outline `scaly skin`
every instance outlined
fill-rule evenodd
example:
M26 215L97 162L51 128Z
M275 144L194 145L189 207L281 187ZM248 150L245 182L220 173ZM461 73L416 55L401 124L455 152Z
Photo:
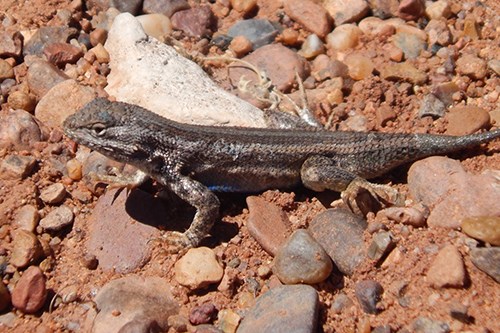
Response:
M464 136L448 136L424 134L400 134L348 132L300 129L291 130L205 126L182 124L161 117L139 106L98 98L64 121L63 128L68 137L115 160L131 164L160 183L168 187L180 197L195 207L197 211L190 227L184 234L176 233L173 241L175 248L195 246L207 235L218 215L219 200L212 191L227 192L255 192L271 189L291 188L301 183L306 187L316 191L330 190L345 191L342 197L354 211L360 211L356 206L355 198L360 189L364 189L385 202L398 201L397 193L389 188L369 183L366 179L377 177L398 166L427 156L443 154L481 144L500 137L500 130Z

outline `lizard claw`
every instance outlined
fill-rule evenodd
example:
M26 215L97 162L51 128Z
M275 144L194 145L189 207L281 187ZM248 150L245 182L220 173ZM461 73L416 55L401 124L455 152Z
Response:
M378 210L373 206L374 202L379 208L383 208L394 205L397 206L402 206L404 203L404 197L396 190L389 186L385 185L373 184L361 178L355 178L348 186L346 190L341 193L341 197L353 213L360 215L366 215L368 212Z

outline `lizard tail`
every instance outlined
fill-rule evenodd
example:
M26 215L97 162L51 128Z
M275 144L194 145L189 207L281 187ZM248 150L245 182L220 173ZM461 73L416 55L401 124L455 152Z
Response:
M423 149L436 154L451 152L468 148L500 138L500 129L481 133L459 136L433 135L425 137L421 136L420 141Z

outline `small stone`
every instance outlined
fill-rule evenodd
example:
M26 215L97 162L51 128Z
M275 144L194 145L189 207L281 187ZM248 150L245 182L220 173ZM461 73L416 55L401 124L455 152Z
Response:
M212 35L215 22L215 18L209 6L201 6L197 7L179 11L172 15L171 20L173 28L178 30L182 30L187 36L194 37L204 37Z
M282 42L286 45L293 46L297 44L299 36L299 33L295 30L291 28L287 28L283 30L281 34Z
M82 179L82 164L79 160L75 159L70 159L66 164L66 168L68 175L72 180L76 180L77 181Z
M455 82L447 82L436 85L433 89L432 92L433 96L434 95L447 107L453 104L453 94L454 94L460 91L460 90L458 86Z
M467 18L464 20L464 24L463 35L472 39L472 40L476 40L480 38L479 30L477 24L476 20L473 18Z
M175 12L191 8L186 0L160 0L162 1L154 0L144 0L142 7L142 11L147 14L160 13L170 18Z
M427 281L431 286L439 289L446 287L463 288L465 281L465 270L462 257L459 251L452 245L447 245L441 249L431 264L427 273Z
M451 317L465 323L471 323L471 321L472 317L468 314L469 307L461 303L455 302L450 305L449 313L450 312Z
M219 282L221 281L224 272L217 260L214 252L210 249L206 247L200 247L198 248L190 249L182 258L178 260L174 266L175 278L178 283L191 289L200 289Z
M290 91L295 82L295 73L297 72L300 77L304 79L309 75L310 69L306 60L298 55L293 51L286 47L280 44L264 45L243 59L257 66L260 70L265 72L274 85L279 91L286 92ZM229 73L232 84L237 85L243 75L246 80L256 81L256 76L254 72L246 68L238 67L229 67Z
M379 70L382 78L387 80L394 81L404 81L416 84L424 84L427 80L427 75L417 69L411 64L407 62L399 63L388 64Z
M63 26L46 26L38 29L34 35L25 43L23 50L23 55L35 55L41 57L43 54L45 46L55 43L67 43L71 37L77 37L78 31L76 28L70 28Z
M430 226L456 229L460 227L460 223L463 218L471 216L498 216L500 212L498 203L500 199L500 189L496 186L498 175L493 172L485 172L479 175L467 174L460 162L441 156L434 156L413 163L408 172L408 185L412 198L423 203L426 207L432 207L426 223Z
M399 3L399 0L368 0L368 4L369 3L374 17L382 19L386 19L397 15L397 11Z
M367 15L370 9L368 3L363 0L352 0L348 1L340 0L326 0L323 2L323 6L328 12L333 19L335 24L338 26L346 23L350 23L357 22Z
M64 120L70 115L74 113L96 97L96 93L94 89L80 84L76 81L71 79L61 82L48 91L45 95L39 102L35 110L35 117L51 128L60 128Z
M36 99L34 98L30 95L22 91L18 90L13 92L8 96L8 101L7 99L9 106L13 109L21 109L31 113L32 112L34 111L36 104Z
M59 183L56 183L51 185L45 189L41 191L40 196L40 198L44 203L49 204L57 204L63 201L66 196L67 192L63 184Z
M384 325L382 326L378 326L371 330L371 333L390 333L392 332L391 327L390 325Z
M372 242L369 247L367 251L367 256L371 259L378 262L383 257L387 255L395 246L391 232L381 231L376 233L373 237Z
M45 140L46 138L46 133L43 126L28 112L21 110L8 110L5 112L0 113L0 148L12 149L18 151L30 149L34 143ZM20 156L19 159L26 159L27 157ZM28 159L32 159L30 156Z
M360 37L362 33L360 29L356 25L352 24L345 24L336 27L332 32L328 34L326 38L327 46L330 49L340 51L344 51L353 48L358 45Z
M425 214L421 210L411 207L390 207L378 212L384 215L388 218L392 220L402 224L411 225L415 227L421 227L425 226L426 218Z
M81 259L81 260L83 267L84 267L90 270L95 270L98 266L99 262L95 255L86 253Z
M174 328L175 332L177 332L181 333L182 332L186 332L188 331L187 326L188 328L189 323L188 319L185 316L181 315L173 315L168 318L168 327Z
M463 54L456 62L456 69L457 73L471 77L473 79L484 79L487 73L487 66L486 62L482 59L474 55L470 54Z
M23 46L23 42L24 38L22 34L18 31L10 31L2 30L0 33L0 58L7 58L11 57L18 58L21 54Z
M302 45L301 50L297 53L307 59L312 59L316 57L317 55L322 54L325 52L325 48L323 44L319 38L316 34L310 34L306 39Z
M166 36L172 33L172 24L170 19L166 16L162 14L156 13L152 13L154 14L149 14L137 16L136 19L140 22L142 27L148 36L155 38L161 42L165 42L165 36Z
M30 156L9 155L4 158L0 164L0 178L5 179L23 179L29 175L32 171L36 164L36 159Z
M500 247L492 247L490 248L475 248L471 249L470 256L472 263L478 268L494 279L498 283L500 283L500 265L498 264L500 261Z
M17 229L13 234L13 238L12 251L10 260L10 264L18 268L23 268L38 261L43 255L43 249L37 237L31 232L21 229Z
M17 229L26 230L24 231L34 232L39 220L39 214L37 208L32 205L25 205L16 211L14 219L14 225Z
M450 333L450 328L448 324L444 322L439 321L424 317L419 317L412 323L412 327L415 333Z
M334 313L339 314L343 312L345 310L349 308L354 305L354 303L345 293L341 292L340 293L336 295L331 307L334 312Z
M461 135L472 134L480 129L487 128L490 124L490 120L489 113L485 110L479 107L470 105L468 106L458 106L451 108L445 118L448 120L448 126L445 133L448 135Z
M253 45L252 42L242 35L241 35L234 37L231 42L229 48L235 53L236 57L240 58L241 57L249 53L253 49Z
M328 56L324 55L319 55L313 63L313 75L317 81L323 81L327 79L339 78L348 78L348 67L344 63L337 60L331 60ZM343 87L341 85L338 87L334 87L340 89Z
M10 305L11 301L11 297L9 291L3 282L0 282L0 312L2 312L3 313L6 308ZM0 325L2 325L1 323L0 321Z
M318 295L316 291L313 287L306 285L287 285L285 286L275 287L257 298L254 306L248 310L238 329L238 333L271 332L296 332L311 333L316 332L317 327L319 304Z
M273 270L280 280L285 284L296 284L300 283L309 284L315 284L324 281L330 274L333 268L333 265L328 255L323 249L310 235L306 230L300 229L293 233L289 239L280 249L275 257Z
M35 313L42 308L46 300L47 292L45 281L46 279L42 271L36 266L30 266L23 274L12 291L12 303L15 308L24 313Z
M403 19L407 21L411 21L411 20L415 21L419 19L425 12L425 4L424 0L402 0L399 5L398 12L398 16Z
M257 275L261 278L265 279L266 278L270 275L271 271L271 269L270 267L266 265L267 266L259 266L257 270Z
M359 54L354 53L348 56L343 62L348 66L349 71L349 75L352 79L357 80L361 80L365 79L371 75L374 69L374 65L370 58L364 56Z
M463 232L469 236L480 240L490 244L494 246L500 246L500 217L492 216L484 216L480 217L467 217L462 220L461 227Z
M51 211L47 216L40 220L39 225L45 230L50 232L54 231L58 231L73 223L74 215L71 209L64 205L59 207L58 207Z
M396 113L393 108L392 108L386 104L384 104L382 105L376 109L376 117L377 127L380 128L385 127L389 121L394 121L397 117Z
M351 213L350 211L341 209L329 209L317 215L310 224L308 229L315 240L319 243L332 259L341 272L347 275L352 275L357 267L365 261L366 257L364 251L363 233L366 228L367 224L365 220Z
M93 53L95 55L97 62L101 64L105 63L109 63L110 59L109 53L107 51L102 44L99 44L89 50L89 52Z
M257 6L257 0L230 0L231 5L233 9L243 14L246 14L252 12Z
M381 299L382 295L384 291L382 286L378 282L371 280L363 280L355 284L355 295L363 310L365 312L369 314L375 314L382 310L378 307L378 303Z
M230 309L224 309L218 312L218 325L224 333L235 333L238 327L241 317L237 313Z
M48 45L44 48L43 52L49 62L61 68L68 64L74 64L83 56L83 52L81 48L72 45L67 43L53 43Z
M290 0L283 3L285 4L284 9L286 14L293 20L297 22L313 33L321 38L325 38L327 34L331 31L331 25L328 14L324 7L310 0Z
M196 325L204 324L209 323L213 321L217 315L218 310L213 303L205 303L201 305L194 307L191 311L189 315L189 320L191 324Z
M447 19L448 18L452 15L451 8L448 3L447 1L439 0L438 1L430 3L426 6L425 11L426 15L431 19L439 19L443 18Z
M61 71L56 67L48 62L42 60L38 60L29 65L27 76L27 80L30 91L40 98L46 94L50 89L59 83L70 78L67 75Z
M402 32L397 32L393 39L394 45L402 50L406 59L414 59L420 56L421 52L425 50L427 45L426 40L419 37L419 36L412 33L401 31Z
M91 45L94 46L98 45L99 44L104 45L105 42L107 38L108 34L107 30L101 28L97 28L90 32L89 36Z
M13 78L15 77L13 68L11 64L5 60L4 59L0 59L0 82L6 79Z
M179 306L177 300L172 296L171 289L173 287L168 284L168 280L154 276L150 276L144 277L136 275L127 275L127 276L113 280L105 284L97 293L94 298L97 314L93 319L92 326L92 330L96 332L165 332L169 330L168 321L169 317L178 314L179 310Z
M278 250L286 241L291 234L290 225L288 218L282 209L276 205L268 202L262 198L254 196L251 196L246 199L249 210L249 217L247 227L249 232L263 248L267 252L273 256L275 256Z
M444 116L446 111L446 107L444 103L438 98L433 94L428 94L423 97L422 103L418 112L418 116L421 118L423 117L430 116L434 118L440 118Z
M247 38L253 45L253 51L265 45L272 43L275 39L279 32L279 31L270 21L263 19L251 19L239 21L229 28L227 35L231 37L243 36Z
M450 31L446 23L446 21L437 19L432 19L434 20L430 20L424 30L428 35L428 41L430 45L438 45L445 46L449 45L452 41L452 36Z

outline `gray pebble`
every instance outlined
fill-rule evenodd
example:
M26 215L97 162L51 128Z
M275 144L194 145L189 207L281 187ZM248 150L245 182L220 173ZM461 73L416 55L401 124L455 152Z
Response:
M57 204L63 201L67 193L65 188L63 184L59 183L56 183L51 185L43 190L40 194L40 198L44 203L49 204Z
M475 266L493 278L496 282L500 283L500 247L490 247L488 248L472 248L470 254L471 260Z
M58 207L53 210L45 217L41 220L39 224L44 230L51 231L58 231L69 225L73 223L74 215L72 211L69 207L63 205L63 206Z
M305 285L284 285L273 289L258 297L255 304L248 312L238 328L238 333L270 332L281 333L294 332L309 333L316 332L319 302L317 292L313 287Z
M364 312L371 314L377 314L381 309L377 305L381 298L383 292L383 288L378 282L371 280L364 280L359 282L355 286L355 293L356 297L362 308Z
M332 262L330 258L323 248L316 242L306 230L300 229L293 233L289 239L278 252L275 258L273 270L280 280L286 284L294 284L298 283L313 284L324 281L330 274L333 268Z
M424 317L419 317L413 322L412 326L415 333L446 333L450 332L450 328L448 324L444 322L439 321Z
M262 46L272 43L277 35L278 35L279 31L270 21L263 19L251 19L239 21L235 24L229 28L227 35L233 38L240 35L245 36L248 40L252 42L254 50Z
M324 212L316 216L310 225L309 230L313 238L322 246L332 259L341 272L347 275L352 275L356 269L366 258L364 249L363 232L367 225L366 221L358 216L347 210L341 209L329 209Z

